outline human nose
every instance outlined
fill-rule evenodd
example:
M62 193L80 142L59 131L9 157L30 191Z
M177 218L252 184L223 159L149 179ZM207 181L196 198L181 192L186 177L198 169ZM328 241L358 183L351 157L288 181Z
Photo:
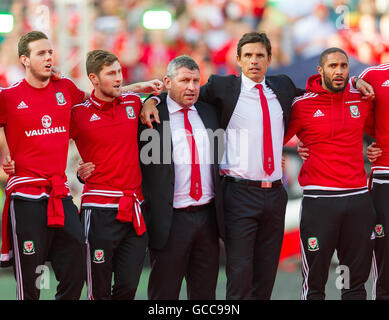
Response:
M194 81L189 81L188 84L188 88L187 86L188 90L194 91L192 90L195 90L195 86Z
M52 58L52 53L48 53L50 52L46 53L45 58L46 59L44 60L51 61L53 57Z
M121 73L117 73L115 77L115 81L118 82L122 82L123 78L122 74Z
M335 73L337 75L343 75L345 73L345 69L340 66L338 66L337 68L336 66Z
M259 58L254 55L250 58L250 60L251 64L256 65L259 63Z

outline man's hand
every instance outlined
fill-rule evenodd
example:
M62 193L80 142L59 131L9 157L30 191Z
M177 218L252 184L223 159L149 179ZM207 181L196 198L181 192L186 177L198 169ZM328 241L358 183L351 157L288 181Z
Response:
M91 176L91 175L95 169L95 164L91 162L85 163L81 160L79 163L79 166L77 172L80 178L84 181L86 181L87 178Z
M156 79L145 82L141 82L142 88L140 92L147 93L155 95L160 95L162 92L164 88L164 86L163 82L157 79Z
M376 142L374 142L370 144L367 149L367 157L370 162L373 163L382 155L382 151L380 148L376 147Z
M11 159L10 155L6 155L3 161L3 169L4 171L7 175L11 175L15 173L15 162Z
M150 128L153 128L152 123L154 121L155 121L159 124L160 124L159 113L158 109L156 107L157 103L156 99L150 98L144 103L140 113L140 119L142 123L142 124L146 125Z
M309 149L308 148L304 148L303 145L302 141L299 141L297 145L297 151L300 157L303 161L303 162L306 161L309 156L309 152L308 154Z
M357 89L363 94L363 95L362 99L371 101L372 100L375 98L375 95L373 87L368 83L362 79L358 78L356 84Z
M150 94L157 95L161 94L164 88L164 84L160 80L156 79L153 80L136 83L125 86L123 86L122 91L124 92L128 92L130 91L138 93L146 93Z

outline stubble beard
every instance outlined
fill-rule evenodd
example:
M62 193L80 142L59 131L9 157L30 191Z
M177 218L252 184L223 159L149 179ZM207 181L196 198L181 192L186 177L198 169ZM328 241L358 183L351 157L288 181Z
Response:
M349 80L349 76L347 76L344 80L344 85L341 87L334 87L330 78L325 74L324 75L324 81L327 88L331 91L336 93L344 91L347 85Z

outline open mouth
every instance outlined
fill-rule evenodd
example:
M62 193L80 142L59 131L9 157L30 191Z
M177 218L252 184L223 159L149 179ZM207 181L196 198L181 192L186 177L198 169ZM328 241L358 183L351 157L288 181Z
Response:
M197 95L193 94L188 93L190 94L185 94L184 96L190 99L192 99L196 97L196 96Z
M342 85L343 84L345 80L342 78L336 78L332 81L337 85Z
M45 65L46 72L47 71L51 71L52 65L50 64L49 64Z

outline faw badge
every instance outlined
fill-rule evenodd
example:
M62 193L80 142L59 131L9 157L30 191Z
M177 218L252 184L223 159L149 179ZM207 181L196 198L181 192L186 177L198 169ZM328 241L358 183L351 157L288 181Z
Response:
M385 236L384 231L383 225L381 224L377 224L375 227L374 231L377 238L380 238Z
M354 118L359 118L360 116L359 110L357 105L352 105L348 108L350 108L351 117Z
M126 108L126 112L129 119L133 119L136 118L135 112L133 107L131 106L127 106Z
M103 263L104 261L104 250L100 249L95 249L97 250L94 250L93 262L98 263Z
M41 120L42 126L45 128L49 128L51 127L52 121L51 117L48 115L44 115Z
M35 253L35 251L34 242L29 240L28 241L24 241L23 244L23 253L27 255L31 255Z
M63 105L66 104L66 101L64 96L62 92L57 92L55 95L57 100L57 104L59 105Z
M311 251L315 251L319 250L319 245L317 237L311 237L307 239L308 246L308 250Z

